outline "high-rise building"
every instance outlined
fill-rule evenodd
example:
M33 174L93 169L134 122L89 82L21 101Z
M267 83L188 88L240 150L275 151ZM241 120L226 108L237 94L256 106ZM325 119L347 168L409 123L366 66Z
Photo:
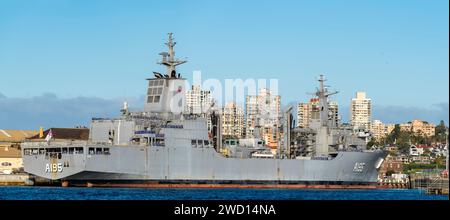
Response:
M316 98L311 98L308 103L300 103L298 104L297 113L297 119L298 123L297 126L301 128L305 128L309 127L312 118L313 119L319 119L320 115L320 110L318 104L320 99ZM329 109L329 114L330 126L334 127L338 127L340 123L340 119L337 102L331 101L328 103Z
M255 130L258 126L257 125L258 121L257 120L258 111L257 96L247 96L246 99L246 108L245 112L246 116L246 122L245 133L246 137L254 137L259 135L259 129L256 135L255 134Z
M303 128L307 128L309 125L309 121L311 117L311 105L308 103L298 103L297 114L297 127Z
M242 138L244 137L245 127L244 112L242 108L238 106L234 103L229 103L223 108L222 115L222 135L225 136L237 138Z
M356 92L356 98L351 99L350 112L350 119L351 125L355 128L357 128L370 129L370 125L372 112L371 99L367 98L366 97L366 93L364 92Z
M273 95L271 91L267 89L260 89L258 96L247 96L246 101L246 137L259 137L265 141L269 147L276 148L278 143L278 139L281 132L279 128L280 127L281 105L281 97L277 95Z
M212 99L210 91L205 90L201 90L201 87L198 85L193 85L191 89L191 90L186 91L186 112L189 114L201 114L207 112L211 106L212 102Z
M211 92L207 90L201 90L201 87L198 85L193 85L191 89L191 90L186 91L186 98L185 113L190 114L195 114L207 118L208 128L210 132L212 128L211 118L209 116L209 110L211 106L213 101L212 99Z

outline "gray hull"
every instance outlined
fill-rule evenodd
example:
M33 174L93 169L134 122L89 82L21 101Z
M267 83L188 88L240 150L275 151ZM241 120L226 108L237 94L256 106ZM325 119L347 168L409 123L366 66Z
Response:
M42 154L32 155L24 155L25 172L49 179L56 180L83 181L97 181L101 182L116 181L123 181L137 182L154 181L158 183L239 183L274 184L376 184L378 175L377 168L386 154L380 151L372 152L339 152L335 158L328 160L294 159L227 158L216 152L214 148L168 147L126 146L109 146L109 154L89 154L88 149L94 147L106 147L98 145L79 145L84 148L83 154L61 154L60 158L51 158ZM60 170L49 171L47 167L53 164L63 164Z

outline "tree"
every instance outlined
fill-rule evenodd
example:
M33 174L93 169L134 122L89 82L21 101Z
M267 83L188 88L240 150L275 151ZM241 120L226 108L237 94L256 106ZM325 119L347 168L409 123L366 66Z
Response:
M400 153L403 154L408 154L409 152L410 145L405 143L401 143L403 144L399 144L398 147Z
M385 140L386 144L391 144L389 145L395 144L398 146L399 152L405 154L409 152L410 143L409 145L410 139L410 132L406 131L401 131L400 126L399 124L395 124L395 126L393 130L391 132L386 138Z
M435 132L434 140L437 141L435 142L445 143L446 139L446 134L447 128L444 121L442 119L437 127L436 125Z
M370 138L372 139L367 143L367 147L369 147L369 148L375 145L375 146L378 145L374 138Z
M428 145L432 143L431 142L430 138L425 136L425 134L421 131L417 132L419 133L413 134L412 134L411 138L413 143L416 144L424 144Z
M386 172L386 176L392 176L392 174L396 173L392 170L389 170Z
M395 126L393 130L391 132L386 138L386 142L389 144L394 144L400 135L401 131L400 126L399 124L395 124Z

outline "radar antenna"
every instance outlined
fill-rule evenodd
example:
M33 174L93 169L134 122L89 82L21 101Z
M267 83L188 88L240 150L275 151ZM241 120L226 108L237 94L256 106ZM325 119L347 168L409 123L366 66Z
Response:
M160 62L156 62L159 64L164 65L167 67L167 71L166 78L181 78L180 74L177 75L176 68L176 66L183 64L187 62L186 60L182 60L176 59L175 58L174 46L177 44L173 40L173 33L168 33L168 42L164 44L168 46L168 52L162 52L158 54L162 56L162 60Z

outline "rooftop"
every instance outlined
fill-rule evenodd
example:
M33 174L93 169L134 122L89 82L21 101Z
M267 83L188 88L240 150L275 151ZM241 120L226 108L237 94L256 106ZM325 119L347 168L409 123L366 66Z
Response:
M53 139L77 140L88 140L89 138L89 129L85 128L51 128L46 130L45 129L43 137L39 138L39 134L37 134L27 139L45 139L47 136L50 130L52 131L52 135Z
M35 135L38 134L38 131L28 130L6 130L0 129L0 142L21 142L26 139Z

